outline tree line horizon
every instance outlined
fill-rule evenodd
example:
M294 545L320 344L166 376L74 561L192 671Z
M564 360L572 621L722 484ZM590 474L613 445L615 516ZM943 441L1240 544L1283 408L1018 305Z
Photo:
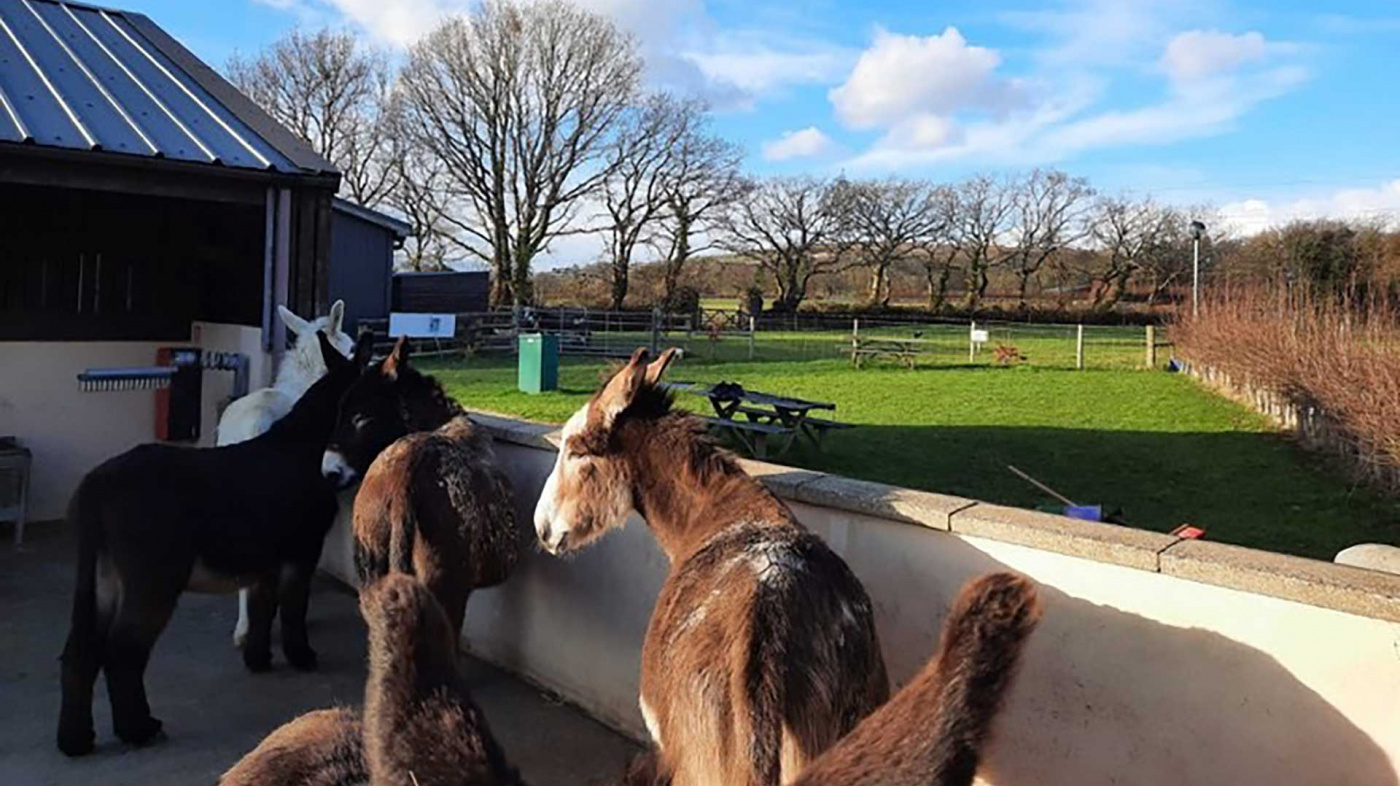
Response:
M474 10L447 17L397 60L345 30L291 31L252 57L233 56L225 69L230 81L342 171L342 196L403 218L414 230L397 261L402 270L443 270L474 262L490 270L493 307L534 304L536 284L599 307L693 308L699 296L764 296L773 312L795 311L813 297L878 308L917 302L930 311L979 311L993 297L1023 311L1050 301L1088 312L1111 312L1127 299L1152 305L1174 302L1190 284L1194 221L1205 222L1200 261L1210 281L1304 282L1319 288L1395 292L1400 280L1400 238L1385 221L1298 221L1248 237L1238 237L1210 205L1172 206L1148 196L1100 193L1085 179L1052 168L971 176L952 183L912 177L852 178L841 175L757 176L744 171L744 149L711 131L708 106L699 98L646 90L637 41L605 17L561 0L489 0ZM563 237L597 234L604 250L595 263L536 273L536 261Z

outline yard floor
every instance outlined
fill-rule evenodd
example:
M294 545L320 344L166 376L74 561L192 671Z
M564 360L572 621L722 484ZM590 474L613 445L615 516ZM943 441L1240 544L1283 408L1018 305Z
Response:
M1102 504L1106 511L1120 508L1130 526L1164 532L1186 523L1206 529L1206 539L1328 560L1343 548L1362 542L1400 543L1400 504L1355 486L1324 459L1302 451L1254 412L1209 392L1182 375L1143 370L1091 370L945 365L908 369L881 363L859 370L838 359L779 362L711 362L692 356L672 366L671 379L702 382L737 381L749 389L836 403L835 418L860 427L831 433L822 452L803 444L773 461L913 488L1032 508L1054 502L1006 469L1013 464L1081 504ZM478 358L459 361L422 361L420 365L443 380L450 393L468 407L546 422L563 422L597 387L603 363L569 358L561 368L559 392L531 396L517 391L513 359ZM682 394L680 405L707 412L707 400Z
M58 525L33 528L22 551L0 544L0 701L0 784L19 786L211 784L277 726L307 711L338 705L360 706L365 678L366 633L353 594L328 579L315 588L310 607L311 639L320 656L321 670L307 675L290 670L277 649L271 674L248 674L229 638L237 614L234 597L186 595L155 648L146 681L154 714L163 720L168 739L146 748L132 750L113 737L104 683L99 677L95 709L98 750L84 758L68 759L55 748L54 737L59 705L59 655L67 632L73 582L73 546ZM468 658L462 661L477 700L507 754L530 783L586 784L594 779L616 777L636 746L573 708L557 702L487 664Z

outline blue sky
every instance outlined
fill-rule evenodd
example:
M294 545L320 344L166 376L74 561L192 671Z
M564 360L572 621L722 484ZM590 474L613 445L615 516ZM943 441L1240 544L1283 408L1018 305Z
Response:
M1168 202L1211 202L1246 230L1299 215L1360 215L1400 220L1400 107L1395 83L1400 74L1400 2L1318 3L1204 0L1060 0L1056 2L772 2L768 0L583 0L636 34L647 57L653 85L707 95L715 109L715 130L746 145L749 169L762 173L908 174L949 180L973 172L1055 166L1090 178L1100 190L1151 193ZM129 9L144 11L212 64L220 67L234 51L253 52L293 26L349 26L386 47L401 50L442 14L465 7L470 0L115 0Z

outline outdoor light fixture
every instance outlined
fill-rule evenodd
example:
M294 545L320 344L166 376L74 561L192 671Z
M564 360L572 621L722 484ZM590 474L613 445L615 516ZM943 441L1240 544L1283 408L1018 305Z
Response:
M1206 228L1205 224L1198 220L1192 220L1191 227L1193 242L1193 277L1192 294L1193 318L1199 316L1199 254L1200 242Z

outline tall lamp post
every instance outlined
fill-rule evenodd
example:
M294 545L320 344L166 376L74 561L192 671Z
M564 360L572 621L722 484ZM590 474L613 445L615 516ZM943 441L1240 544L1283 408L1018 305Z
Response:
M1199 264L1199 254L1200 242L1206 227L1204 223L1198 220L1192 220L1191 227L1193 242L1192 301L1193 318L1199 316L1200 275Z

